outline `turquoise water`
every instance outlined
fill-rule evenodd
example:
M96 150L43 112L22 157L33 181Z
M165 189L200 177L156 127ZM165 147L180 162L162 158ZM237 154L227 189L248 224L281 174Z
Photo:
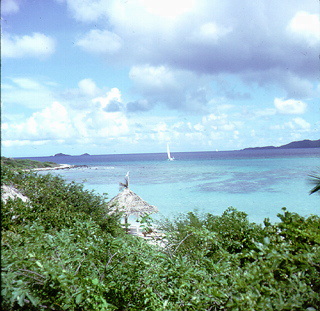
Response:
M159 211L158 217L162 215L171 217L181 212L188 212L196 209L200 211L219 215L230 206L247 213L250 221L261 223L265 218L269 218L273 222L278 220L277 213L281 212L281 207L286 207L289 211L296 212L303 216L313 214L320 215L320 198L318 194L308 195L312 187L308 174L319 173L320 161L320 149L314 150L291 152L270 151L266 153L256 152L241 153L237 152L213 153L182 153L174 154L176 161L166 161L164 155L158 154L154 155L142 156L140 161L138 155L122 157L112 156L68 157L61 159L45 158L60 163L84 164L89 166L66 170L54 171L53 174L58 174L69 180L73 180L83 183L87 189L94 190L99 193L107 193L110 199L118 193L119 189L118 183L124 180L126 173L130 170L130 189L135 192L149 203L158 207Z

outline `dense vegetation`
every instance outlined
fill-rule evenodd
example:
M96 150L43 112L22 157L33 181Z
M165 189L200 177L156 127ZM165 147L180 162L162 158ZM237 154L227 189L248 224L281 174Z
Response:
M55 167L59 165L58 164L53 162L48 162L50 161L44 162L27 159L18 159L8 158L1 156L1 167L5 167L3 166L10 167L16 169L24 169L43 168Z
M119 223L120 215L111 213L106 207L106 198L84 189L82 185L75 183L66 183L62 178L49 175L38 175L30 172L16 171L3 167L1 179L5 184L14 186L30 199L27 203L17 199L2 202L2 301L2 310L144 310L148 311L179 310L319 310L320 299L320 219L317 215L305 218L284 209L279 215L279 223L272 224L267 220L261 225L250 223L245 213L229 208L220 216L191 212L172 220L166 219L157 225L166 233L161 246L153 245L141 238L125 234Z

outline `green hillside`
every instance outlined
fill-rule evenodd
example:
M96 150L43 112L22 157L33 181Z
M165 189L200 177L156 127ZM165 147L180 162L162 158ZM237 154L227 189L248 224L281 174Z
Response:
M55 167L59 165L58 164L53 162L43 162L26 159L16 159L4 157L2 155L1 160L1 166L6 166L15 169L24 169L43 168Z

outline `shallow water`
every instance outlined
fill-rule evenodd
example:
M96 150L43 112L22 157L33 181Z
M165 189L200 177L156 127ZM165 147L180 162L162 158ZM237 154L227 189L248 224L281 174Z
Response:
M309 174L319 172L320 162L320 148L315 149L266 150L217 152L181 153L173 154L175 161L166 161L166 154L114 155L57 157L31 158L34 159L81 165L88 165L88 169L83 167L67 170L51 171L51 173L61 175L69 181L73 180L84 183L86 189L92 189L100 193L107 193L110 199L118 193L119 189L118 183L124 180L126 173L130 170L130 188L148 202L158 207L160 215L171 216L181 212L187 212L197 209L201 212L208 212L219 215L228 207L232 206L247 213L250 221L261 222L267 217L272 221L277 221L277 213L281 212L281 207L287 207L288 211L296 212L303 216L307 216L311 214L320 214L320 198L318 194L308 195L312 185L309 180Z

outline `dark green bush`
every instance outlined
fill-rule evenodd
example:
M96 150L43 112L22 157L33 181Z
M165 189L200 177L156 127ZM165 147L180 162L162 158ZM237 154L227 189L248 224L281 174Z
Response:
M73 227L75 219L83 219L81 220L91 219L98 223L103 229L116 234L122 232L119 221L120 215L114 214L110 215L109 210L106 204L106 197L94 193L94 191L85 190L83 185L75 182L68 183L60 177L49 174L41 175L32 172L18 171L13 171L5 168L2 172L2 180L7 184L13 185L21 191L26 196L31 200L27 203L16 203L9 200L6 204L3 204L3 224L5 229L11 224L15 225L23 220L23 222L32 222L36 220L49 230L69 227Z
M217 260L219 260L222 252L227 252L231 254L240 252L244 249L251 248L255 248L254 243L263 239L263 233L262 226L249 222L245 213L237 211L235 208L230 207L220 216L215 216L209 213L200 216L197 212L190 212L185 215L181 215L172 222L166 220L159 225L161 229L169 233L169 239L172 249L176 248L185 255L197 258L199 250L206 252L206 256L214 257L217 252Z
M22 310L23 306L30 310L42 310L46 309L61 310L112 310L103 295L105 289L102 283L102 273L110 255L109 248L112 238L105 233L99 226L89 221L84 222L76 221L73 228L67 228L51 234L41 225L27 225L22 228L19 233L8 231L3 234L2 267L2 287L3 307L7 310Z
M169 231L168 237L169 243L168 253L170 257L183 256L194 268L198 267L205 268L205 276L211 275L213 279L206 279L206 283L214 285L214 290L219 294L220 300L213 295L208 294L216 310L306 310L317 310L320 303L320 218L316 216L305 218L293 213L284 210L284 214L279 214L280 222L273 225L266 221L265 227L248 222L244 213L237 211L233 208L229 208L221 216L205 215L199 215L195 213L189 213L172 221L166 220L161 227Z

